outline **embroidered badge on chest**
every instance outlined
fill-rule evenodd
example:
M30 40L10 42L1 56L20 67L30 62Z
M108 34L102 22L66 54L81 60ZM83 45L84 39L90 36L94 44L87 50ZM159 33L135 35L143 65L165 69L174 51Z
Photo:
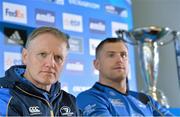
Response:
M109 98L108 100L113 104L111 105L118 106L125 106L123 102L119 99L115 99Z
M60 112L62 116L71 116L75 113L71 112L71 111L70 107L66 106L62 106L60 109Z

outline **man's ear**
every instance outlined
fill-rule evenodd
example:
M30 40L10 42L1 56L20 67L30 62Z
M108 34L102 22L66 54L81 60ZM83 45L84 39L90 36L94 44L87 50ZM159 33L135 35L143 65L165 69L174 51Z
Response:
M98 71L99 69L99 60L97 59L96 58L93 62L94 66Z
M23 48L22 53L22 62L25 66L27 63L27 49L25 48Z

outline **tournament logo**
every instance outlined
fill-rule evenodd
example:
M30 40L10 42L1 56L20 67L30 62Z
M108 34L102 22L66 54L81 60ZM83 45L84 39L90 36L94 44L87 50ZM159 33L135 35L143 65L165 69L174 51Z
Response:
M71 14L67 13L63 13L63 29L77 32L83 32L83 25L82 16L80 15Z
M26 30L19 29L7 27L4 27L4 30L5 42L9 44L15 44L24 46L27 39L27 34Z
M54 26L55 24L55 16L54 12L41 9L36 9L35 11L36 23L40 25L45 25Z
M3 2L3 20L6 21L10 21L20 23L27 24L27 10L25 5L16 4L5 2Z

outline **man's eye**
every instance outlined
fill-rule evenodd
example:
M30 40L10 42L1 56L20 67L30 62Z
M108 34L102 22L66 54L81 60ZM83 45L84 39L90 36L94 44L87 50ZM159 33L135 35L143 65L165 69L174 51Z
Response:
M40 53L39 55L44 58L48 55L45 53Z
M114 55L115 54L111 53L107 55L110 57L114 57Z
M127 58L127 53L121 53L121 57L123 58Z
M57 63L61 63L63 60L64 59L60 56L55 56L54 58Z

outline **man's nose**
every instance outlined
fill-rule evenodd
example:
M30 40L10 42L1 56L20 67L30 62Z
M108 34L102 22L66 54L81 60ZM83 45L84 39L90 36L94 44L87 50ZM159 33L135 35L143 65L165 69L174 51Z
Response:
M123 61L123 56L122 58L121 54L118 54L117 56L117 60L121 62Z
M53 67L55 66L55 61L53 56L48 56L46 60L46 66Z

